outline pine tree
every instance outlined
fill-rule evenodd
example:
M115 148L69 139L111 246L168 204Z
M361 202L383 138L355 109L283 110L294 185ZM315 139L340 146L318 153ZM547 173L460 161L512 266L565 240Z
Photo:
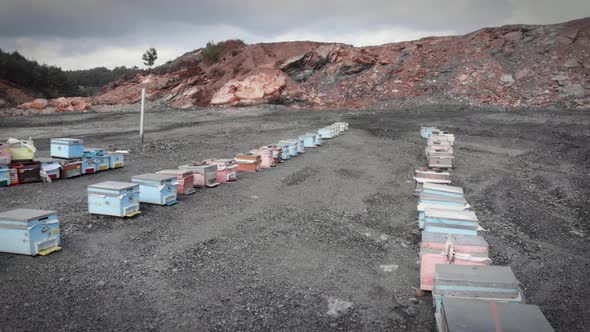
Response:
M155 48L150 48L145 51L145 52L142 57L145 66L149 66L148 67L151 72L151 69L158 57L157 52Z

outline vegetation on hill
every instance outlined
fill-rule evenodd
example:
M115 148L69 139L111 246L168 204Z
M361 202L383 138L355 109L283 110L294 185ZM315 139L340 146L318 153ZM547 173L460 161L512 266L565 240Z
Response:
M128 68L124 66L118 67L111 70L104 67L98 67L93 69L64 71L59 67L40 64L36 61L28 59L16 51L11 53L0 50L0 78L32 91L38 97L51 98L55 98L63 96L69 96L92 95L101 87L109 83L129 75L133 75L141 70L136 67Z

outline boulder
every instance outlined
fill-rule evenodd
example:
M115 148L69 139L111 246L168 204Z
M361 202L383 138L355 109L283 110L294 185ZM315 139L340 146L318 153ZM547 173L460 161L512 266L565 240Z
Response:
M47 107L49 103L48 100L44 99L35 99L34 101L30 103L30 108L41 109L43 109Z
M512 75L510 74L503 74L500 79L503 84L511 84L515 82L515 81Z
M579 63L577 59L570 59L566 61L565 61L563 65L567 68L573 68L578 67Z
M232 80L227 83L213 95L210 105L250 105L268 102L274 98L280 96L282 91L287 86L287 78L285 74L279 71L265 71L253 74L241 79L236 79Z

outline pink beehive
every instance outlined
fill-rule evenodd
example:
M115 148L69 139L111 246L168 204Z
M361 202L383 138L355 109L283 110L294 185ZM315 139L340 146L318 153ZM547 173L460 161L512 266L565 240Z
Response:
M487 242L483 237L470 235L451 234L439 233L423 231L421 234L422 236L421 248L428 249L446 250L446 246L452 245L455 251L463 253L477 253L488 254L489 250L489 246Z
M249 153L252 154L256 155L260 155L262 161L259 167L267 169L270 168L274 166L273 151L270 149L256 149L254 150L250 150Z
M0 143L0 165L6 165L10 164L11 160L11 155L9 151L10 145L11 144L4 143Z
M434 281L436 265L445 264L468 265L478 265L482 266L489 265L491 261L488 256L488 247L486 242L480 236L452 236L445 234L435 234L428 232L423 232L423 241L421 246L420 257L421 264L420 269L420 289L431 291L434 286ZM444 244L442 241L443 237L446 238Z
M204 164L209 165L217 165L218 167L217 175L216 180L219 183L223 183L232 182L237 180L237 166L233 159L208 159L203 161Z

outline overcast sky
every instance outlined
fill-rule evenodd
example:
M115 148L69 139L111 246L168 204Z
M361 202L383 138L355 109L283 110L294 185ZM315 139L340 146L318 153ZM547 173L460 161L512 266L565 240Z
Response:
M140 56L147 47L155 47L159 53L157 64L161 64L186 52L200 47L210 40L219 41L237 37L248 43L297 40L334 41L362 46L416 39L432 35L464 34L484 27L511 24L552 24L590 16L590 0L320 0L0 0L0 48L6 51L17 50L24 55L46 64L54 64L66 69L141 65Z

